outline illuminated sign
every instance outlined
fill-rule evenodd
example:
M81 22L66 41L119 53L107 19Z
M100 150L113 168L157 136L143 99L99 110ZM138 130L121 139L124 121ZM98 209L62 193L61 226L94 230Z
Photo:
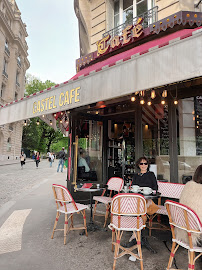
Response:
M57 97L56 95L51 96L34 102L33 105L33 114L51 110L56 108L58 107L60 108L67 105L74 103L80 102L79 95L80 97L79 93L80 87L79 87L72 89L65 92L61 92L58 98Z
M120 36L115 36L111 39L110 35L107 36L100 40L101 41L96 42L97 48L97 56L103 55L104 54L108 52L113 50L113 49L121 47L130 43L141 36L144 32L143 33L143 28L142 24L143 20L142 18L139 18L136 25L129 25L123 30L122 31L122 35Z

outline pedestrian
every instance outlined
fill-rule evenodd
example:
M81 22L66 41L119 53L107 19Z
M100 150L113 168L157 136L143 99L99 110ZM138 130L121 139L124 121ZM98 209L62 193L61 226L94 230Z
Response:
M23 169L23 165L25 165L26 156L24 152L25 151L21 151L20 159L21 165L21 169Z
M38 151L35 156L36 167L37 169L40 161L40 153Z
M64 163L65 157L65 153L64 149L66 148L62 147L62 150L59 152L58 157L59 159L57 171L58 173L59 171L60 165L61 167L61 172L63 172Z
M53 153L49 153L49 157L50 167L52 167L52 163L54 162L54 157Z

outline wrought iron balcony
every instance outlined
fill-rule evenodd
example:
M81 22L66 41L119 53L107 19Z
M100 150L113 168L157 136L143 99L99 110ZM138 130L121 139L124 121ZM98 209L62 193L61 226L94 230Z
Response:
M16 80L16 84L19 88L20 86L20 85Z
M117 36L115 35L120 35L125 28L129 25L135 25L139 17L143 18L143 24L142 22L143 28L146 28L151 24L157 21L158 21L158 6L156 6L151 9L130 20L128 20L124 23L104 33L103 36L104 37L108 35L109 35L112 37Z
M7 78L8 78L8 75L4 69L3 71L3 75Z
M5 46L5 52L6 52L8 56L10 56L10 52L8 48L8 47Z

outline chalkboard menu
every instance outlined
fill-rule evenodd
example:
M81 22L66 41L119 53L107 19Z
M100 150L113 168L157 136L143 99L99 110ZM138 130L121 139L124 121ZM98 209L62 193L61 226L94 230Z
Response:
M195 123L196 141L196 155L202 155L202 96L197 96L195 99Z
M168 105L165 105L164 108L164 114L162 118L160 120L160 154L163 155L169 155L169 136L168 119Z

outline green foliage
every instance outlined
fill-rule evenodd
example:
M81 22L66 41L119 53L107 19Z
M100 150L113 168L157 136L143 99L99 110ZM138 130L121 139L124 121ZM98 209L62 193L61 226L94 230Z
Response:
M60 130L55 131L52 127L49 126L39 118L38 117L34 118L33 118L28 121L28 125L23 128L22 146L24 149L35 150L39 151L43 153L50 151L57 151L61 150L61 143L62 144L64 140L63 135ZM48 80L45 82L43 82L37 78L29 74L27 77L26 90L25 95L29 95L34 93L45 89L55 85L56 84ZM37 122L39 122L39 125L37 125ZM66 146L66 144L62 145L63 146Z

